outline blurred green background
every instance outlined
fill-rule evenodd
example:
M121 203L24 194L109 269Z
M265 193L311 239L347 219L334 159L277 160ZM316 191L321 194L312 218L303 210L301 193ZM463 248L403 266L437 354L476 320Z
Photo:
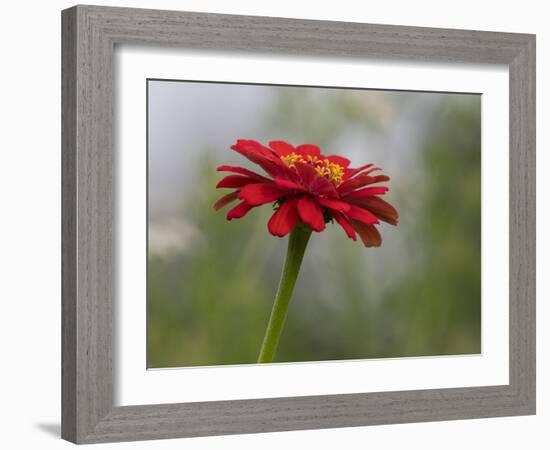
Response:
M323 233L312 235L294 294L276 359L280 362L467 354L481 353L481 97L477 95L202 83L165 81L148 81L148 319L147 324L148 368L256 363L286 251L286 240L269 236L266 226L271 207L257 208L243 219L226 222L225 211L214 212L211 205L224 193L214 188L222 175L214 170L219 164L235 164L255 169L253 165L228 148L239 138L318 144L326 154L337 153L349 157L355 167L371 161L392 178L385 198L401 213L398 227L382 224L379 228L384 241L381 248L370 249L348 239L340 228L330 224Z

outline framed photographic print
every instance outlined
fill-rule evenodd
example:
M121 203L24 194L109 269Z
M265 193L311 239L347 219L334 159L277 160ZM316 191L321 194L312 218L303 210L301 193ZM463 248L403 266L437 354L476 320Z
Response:
M87 6L76 6L62 12L63 160L62 436L76 444L535 414L535 39L534 35Z

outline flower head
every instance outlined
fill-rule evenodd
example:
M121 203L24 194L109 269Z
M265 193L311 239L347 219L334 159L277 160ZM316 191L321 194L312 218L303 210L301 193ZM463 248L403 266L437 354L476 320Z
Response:
M239 167L223 165L216 170L233 173L226 176L217 184L216 188L230 188L234 190L217 201L213 207L217 210L234 201L241 201L227 213L227 220L242 218L253 208L273 202L277 208L268 223L268 230L273 236L283 237L293 230L300 222L317 232L324 231L326 223L334 221L341 226L349 238L355 240L358 234L366 247L381 246L382 239L375 225L381 220L394 225L398 224L398 214L394 207L379 197L390 189L377 183L390 181L388 176L373 173L381 169L369 164L356 168L349 168L350 160L337 155L324 156L316 145L305 144L295 147L284 141L271 141L267 147L254 140L239 140L231 148L262 168L267 176Z

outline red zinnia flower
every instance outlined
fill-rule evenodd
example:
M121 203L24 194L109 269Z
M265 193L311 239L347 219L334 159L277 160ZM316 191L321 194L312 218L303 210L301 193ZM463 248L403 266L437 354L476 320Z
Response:
M264 176L244 168L224 165L217 168L218 171L233 172L217 184L216 188L231 188L235 190L221 198L213 205L216 210L238 199L240 203L228 212L227 220L242 218L252 209L263 204L276 202L277 208L268 223L269 232L275 236L282 237L289 233L300 221L316 232L324 231L326 223L335 220L343 229L349 238L355 240L358 233L366 247L381 246L382 239L375 226L381 220L394 225L398 224L398 214L394 207L379 197L390 189L384 186L370 186L376 183L389 181L389 176L371 174L379 169L368 163L358 168L349 168L350 160L336 155L323 156L318 146L306 144L295 147L283 141L271 141L267 147L254 140L239 140L231 148L261 167L270 177Z

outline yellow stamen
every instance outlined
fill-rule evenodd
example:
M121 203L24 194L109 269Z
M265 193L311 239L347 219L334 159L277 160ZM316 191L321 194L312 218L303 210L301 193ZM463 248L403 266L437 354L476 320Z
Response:
M319 174L327 179L337 185L342 181L344 173L344 168L338 164L332 162L327 159L320 159L315 156L309 155L305 158L301 155L293 152L281 158L286 165L292 168L295 168L295 162L301 162L307 164L313 167L317 172Z

